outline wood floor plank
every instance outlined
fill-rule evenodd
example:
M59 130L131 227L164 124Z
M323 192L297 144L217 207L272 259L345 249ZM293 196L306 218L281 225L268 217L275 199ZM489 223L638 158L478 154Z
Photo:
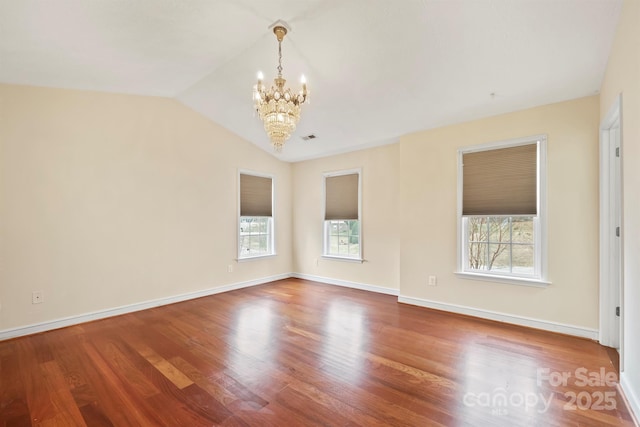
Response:
M632 418L617 391L617 366L614 353L593 341L401 304L396 297L294 279L289 279L6 341L0 342L0 427L41 425L136 426L311 426L315 425L370 426L633 426ZM579 384L578 372L615 374L614 384ZM555 384L545 374L570 374L567 382ZM607 393L609 407L597 406L598 397Z
M95 426L131 425L120 415L123 405L118 396L113 394L109 384L101 379L101 375L85 352L77 349L83 345L84 336L63 336L56 339L55 348L56 358L63 373L75 401L87 425Z
M160 393L157 387L144 375L141 360L133 356L131 351L126 346L122 345L114 337L101 337L92 341L93 346L99 351L101 356L108 364L113 372L134 389L133 393L144 398L148 398Z
M55 410L54 416L49 419L38 418L37 416L33 417L36 420L43 426L48 425L57 426L61 425L70 426L87 426L70 392L64 377L56 361L52 360L40 364L40 373L41 383L44 387L53 407Z
M239 399L226 388L220 385L215 381L209 379L201 372L186 361L179 357L174 357L170 362L179 369L194 383L204 390L212 397L221 404L226 407L230 407Z
M26 393L23 380L21 376L18 354L14 349L16 341L0 342L0 425L31 425L30 414L26 398Z
M183 389L195 383L171 363L157 354L153 349L145 345L137 345L136 348L139 353L146 359L179 389Z
M103 394L102 397L103 401L113 401L111 413L118 416L111 419L118 425L163 425L160 419L152 409L145 405L146 399L141 395L133 394L127 391L136 389L125 381L121 380L112 370L107 363L93 346L88 343L84 343L78 350L86 354L91 364L100 375L91 382L97 387L101 387L105 388L109 397Z
M47 389L45 377L41 373L39 356L42 354L37 344L42 342L41 336L36 335L37 339L31 340L17 340L16 346L18 357L20 361L20 372L25 389L25 395L31 418L34 422L40 422L44 420L51 419L56 416L56 409L52 403L52 397Z

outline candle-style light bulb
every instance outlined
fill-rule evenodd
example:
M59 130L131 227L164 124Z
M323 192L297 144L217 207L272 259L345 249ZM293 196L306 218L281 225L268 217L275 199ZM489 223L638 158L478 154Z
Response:
M304 102L304 98L306 98L307 92L306 78L303 73L303 75L301 75L301 79L300 80L302 84L302 92L301 90L302 101L299 102Z
M264 78L264 76L262 72L260 71L258 71L257 76L258 81L261 82Z

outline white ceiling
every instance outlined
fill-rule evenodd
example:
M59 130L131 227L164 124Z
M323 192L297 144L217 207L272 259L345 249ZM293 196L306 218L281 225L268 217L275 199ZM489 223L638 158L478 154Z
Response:
M251 91L258 70L264 71L266 82L275 77L277 62L277 40L267 27L280 18L293 28L283 42L283 74L294 91L299 89L299 75L306 74L312 102L304 107L299 127L277 158L294 161L393 142L406 133L594 94L600 87L620 11L621 0L139 0L0 0L0 82L173 97L265 150L273 152L252 107ZM299 137L314 133L318 138L307 142Z

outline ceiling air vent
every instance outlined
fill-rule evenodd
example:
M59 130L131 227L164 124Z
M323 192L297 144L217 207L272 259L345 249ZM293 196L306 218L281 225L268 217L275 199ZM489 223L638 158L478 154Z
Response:
M302 140L307 141L317 138L316 137L314 134L311 134L306 136L301 137Z

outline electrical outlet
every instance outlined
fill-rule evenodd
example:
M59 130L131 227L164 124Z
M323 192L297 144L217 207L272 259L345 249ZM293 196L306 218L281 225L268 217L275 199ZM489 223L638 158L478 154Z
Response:
M233 266L234 265L230 264L228 266L228 273L232 273L233 271Z
M435 275L432 275L428 276L428 285L431 286L436 286L437 284L437 277Z
M43 302L43 292L41 291L33 291L32 294L32 304L39 304Z

